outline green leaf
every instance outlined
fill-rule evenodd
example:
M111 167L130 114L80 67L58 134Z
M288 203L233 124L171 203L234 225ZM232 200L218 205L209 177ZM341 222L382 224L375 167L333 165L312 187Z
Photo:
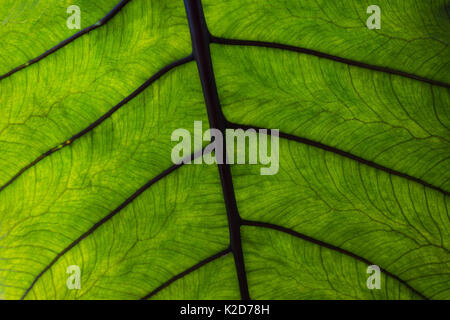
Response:
M450 185L450 99L448 14L450 1L380 1L382 29L366 28L368 1L275 1L176 0L124 0L114 5L109 1L79 1L83 30L69 30L66 25L68 1L1 1L0 34L2 41L0 71L0 299L336 299L450 299L450 221L448 212ZM182 127L193 134L194 121L201 121L204 128L280 129L279 170L275 175L260 175L262 164L174 164L171 159L173 131ZM380 289L368 289L368 269L372 264L381 268ZM68 288L68 266L78 266L81 273L79 290ZM198 158L200 150L196 145L191 155Z

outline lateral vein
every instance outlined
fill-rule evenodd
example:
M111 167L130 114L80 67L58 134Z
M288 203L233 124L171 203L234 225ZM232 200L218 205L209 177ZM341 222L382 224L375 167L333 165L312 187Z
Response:
M376 169L383 171L391 175L394 175L420 184L426 187L437 191L442 193L447 196L450 196L450 192L446 191L439 187L431 184L421 179L412 176L384 166L374 162L355 155L346 151L315 141L302 137L291 134L286 133L279 131L279 137L307 145L317 148L340 155ZM247 129L253 129L257 130L262 128L255 126L239 124L234 123L227 121L227 127L229 128L246 130ZM266 129L269 135L271 131Z
M179 60L175 61L161 69L151 77L132 93L92 123L84 129L65 141L42 154L29 164L24 167L8 181L4 185L0 186L0 192L10 185L24 173L29 169L34 166L42 160L54 153L69 145L97 127L114 113L141 93L154 82L166 73L176 67L184 64L193 60L192 54Z
M173 277L158 287L142 298L140 299L142 300L146 300L153 296L159 292L167 287L174 282L180 279L194 271L211 262L217 259L230 253L231 253L231 251L230 247L217 253L201 261L193 266L178 274Z
M59 50L75 40L88 33L106 24L110 20L118 13L119 13L126 4L132 0L122 0L105 16L96 23L76 33L40 55L17 67L13 69L5 74L0 76L0 81L27 67L36 63Z
M20 299L23 300L31 290L37 282L59 259L65 254L87 237L92 234L100 227L112 218L128 205L149 188L154 184L179 168L183 166L184 162L180 162L182 163L173 165L167 169L162 172L158 175L150 180L144 185L140 188L106 216L96 223L87 231L80 236L59 253L55 257L34 279L31 284L26 290ZM203 149L189 156L191 160L203 154Z
M250 46L271 48L291 51L310 55L342 63L349 65L395 75L404 77L442 87L450 88L450 84L444 82L431 79L414 74L382 66L374 65L350 59L345 58L310 49L306 48L283 44L273 42L269 42L249 40L228 39L219 37L211 36L211 42L224 45Z
M278 225L257 221L243 220L242 223L244 226L248 226L264 228L276 230L293 236L317 245L340 253L353 258L366 264L371 265L375 265L375 264L364 258L347 250L322 241L303 234L288 228L283 227ZM409 285L406 281L402 279L388 271L380 267L380 270L390 277L398 281L404 285L409 289L422 298L428 301L428 298Z

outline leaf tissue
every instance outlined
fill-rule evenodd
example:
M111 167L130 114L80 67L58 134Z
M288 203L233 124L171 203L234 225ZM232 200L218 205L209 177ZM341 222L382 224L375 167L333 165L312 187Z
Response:
M450 32L450 0L404 1L314 0L116 0L41 1L0 0L0 253L0 299L450 299ZM212 139L195 144L185 163L172 163L173 132L182 127L194 136L193 123L198 122L222 134L229 129L278 131L277 158L280 164L275 175L260 175L264 163L195 163Z

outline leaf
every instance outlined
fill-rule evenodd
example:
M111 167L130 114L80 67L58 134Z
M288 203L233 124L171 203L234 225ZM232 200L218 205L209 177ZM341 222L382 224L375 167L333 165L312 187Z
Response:
M79 1L83 23L81 32L67 29L67 3L59 1L33 2L3 0L0 33L4 47L0 61L0 244L0 299L446 299L450 299L448 198L450 189L449 131L450 119L448 10L450 1L379 3L382 14L381 30L367 30L367 2L355 1L226 1L222 0L150 1L136 0L117 3ZM260 175L261 165L218 165L172 164L173 130L183 127L193 133L194 121L202 121L203 128L280 129L279 170L276 175ZM381 268L381 290L367 288L367 266L376 265ZM81 289L68 290L68 266L81 267ZM199 157L198 147L191 157Z

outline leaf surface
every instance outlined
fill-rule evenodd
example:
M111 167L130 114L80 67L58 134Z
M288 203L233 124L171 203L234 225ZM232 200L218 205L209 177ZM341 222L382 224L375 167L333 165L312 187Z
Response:
M35 2L0 0L0 7L8 9L0 17L0 36L5 49L0 52L0 197L0 299L450 299L450 222L448 212L450 185L450 113L448 28L450 1L419 2L411 0L394 3L381 0L382 29L367 30L367 1L228 1L194 0L178 1L148 0L81 2L83 29L79 35L66 27L68 3L59 1ZM203 129L280 129L279 169L276 175L260 175L261 164L173 164L171 159L173 130L185 128L193 135L194 121L201 121ZM381 268L381 289L369 290L367 267L374 264ZM69 291L67 267L80 266L81 289ZM200 145L190 150L193 158L199 157Z

